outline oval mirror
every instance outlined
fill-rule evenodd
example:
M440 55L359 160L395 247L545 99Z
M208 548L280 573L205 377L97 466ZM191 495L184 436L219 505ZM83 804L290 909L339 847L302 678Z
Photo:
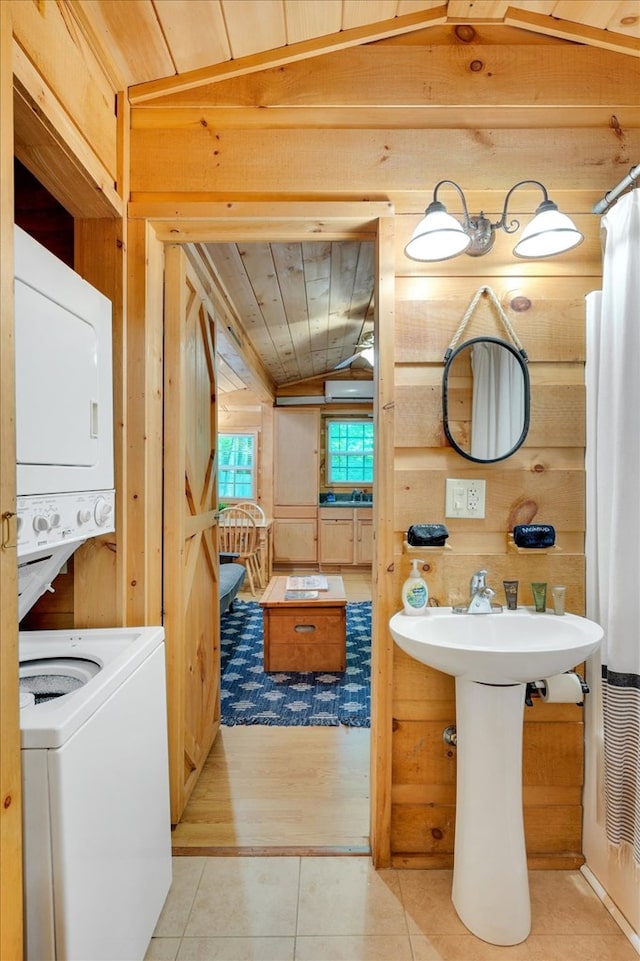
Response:
M525 354L507 342L493 337L477 337L462 344L447 358L443 376L443 420L445 434L452 447L466 459L483 463L495 462L509 457L522 445L528 432L530 412L530 383Z

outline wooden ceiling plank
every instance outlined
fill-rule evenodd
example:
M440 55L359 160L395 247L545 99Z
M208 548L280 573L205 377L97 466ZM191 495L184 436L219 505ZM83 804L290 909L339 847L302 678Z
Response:
M159 22L170 49L173 62L179 73L231 60L231 52L227 36L220 0L191 0L187 3L182 0L153 0Z
M606 0L579 0L578 4L575 0L557 0L553 10L553 18L570 21L597 28L604 29L611 18L612 12L617 3Z
M261 244L239 244L240 256L263 318L265 326L273 346L273 351L264 356L269 369L269 357L275 352L278 367L282 368L286 380L295 378L298 372L293 343L288 325L277 276L269 243Z
M126 84L149 81L175 74L175 66L155 13L153 4L147 0L76 0L78 6L100 42L102 47L113 61Z
M635 57L640 57L640 45L635 37L630 37L590 27L586 25L569 23L568 21L561 21L520 10L510 7L505 17L505 24L553 36L576 43L586 44L598 48Z
M305 283L302 246L299 242L289 244L271 244L271 250L279 281L285 313L289 327L300 378L311 376L313 372L311 357L310 333L307 308L307 295Z
M297 0L284 0L287 43L291 44L312 39L319 36L338 33L342 28L342 0L325 0L321 3L301 3Z
M624 2L616 2L612 4L613 8L611 16L606 25L606 29L613 32L622 33L638 38L640 37L640 11L638 0L624 0Z
M129 93L132 104L148 101L171 92L185 90L248 73L252 73L335 51L373 42L379 39L446 22L446 6L443 5L426 11L410 14L379 23L355 28L326 36L240 58L230 63L188 72L177 77L137 84L131 87Z
M282 0L222 0L222 8L232 56L235 60L256 54L265 50L286 46L286 36L284 10Z
M353 353L353 345L358 341L362 328L362 304L358 305L353 297L356 280L361 244L357 242L332 244L331 259L331 284L329 312L328 348L339 348L339 360L345 359Z
M209 251L205 245L197 243L186 247L187 253L211 301L215 315L216 331L216 352L233 370L237 377L267 403L273 399L275 380L270 379L252 340L247 334L237 315L234 303L227 290L217 266L212 259Z
M329 300L331 276L331 244L327 242L313 243L304 241L302 245L309 326L312 361L314 374L326 370L327 359L328 335Z
M502 20L509 5L509 0L449 0L448 7L448 20L463 20L472 24L475 20Z
M273 355L273 348L271 338L266 326L263 315L248 277L237 244L204 244L203 246L210 263L215 264L216 273L220 278L227 294L231 310L241 331L250 339L260 357ZM284 377L284 372L280 370L271 375L275 381Z
M363 326L361 333L361 338L373 330L374 294L376 270L374 243L360 243L360 250L353 292L353 298L351 308L351 316L362 316Z
M377 21L389 20L395 17L397 13L397 0L367 0L366 4L358 0L343 0L342 29L348 29L367 25Z

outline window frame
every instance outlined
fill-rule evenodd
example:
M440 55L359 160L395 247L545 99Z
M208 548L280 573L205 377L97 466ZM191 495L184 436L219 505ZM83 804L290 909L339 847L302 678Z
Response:
M335 416L327 419L326 426L326 486L334 488L373 487L375 472L375 425L371 419L365 415L356 417ZM332 461L333 455L331 449L331 429L336 424L349 426L364 425L371 426L372 432L372 444L371 451L355 451L351 454L347 452L341 452L340 456L361 456L370 454L372 461L371 480L366 480L362 478L342 480L336 480L332 478Z
M251 493L247 495L229 496L223 494L220 490L220 478L223 471L247 470L247 465L227 465L222 463L221 445L218 441L218 461L216 478L218 503L232 504L247 501L258 502L258 482L259 478L258 465L259 452L258 439L258 432L254 430L218 430L218 438L227 437L248 437L253 439L253 460L250 468L251 478Z

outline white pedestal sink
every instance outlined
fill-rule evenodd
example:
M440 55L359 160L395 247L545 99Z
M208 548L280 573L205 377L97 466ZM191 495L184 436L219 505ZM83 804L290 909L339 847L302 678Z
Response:
M457 781L456 820L452 901L463 923L479 938L501 946L522 942L530 932L530 906L522 807L522 728L526 682L565 672L589 657L600 645L603 629L591 620L570 614L537 613L527 608L499 613L473 615L453 613L451 608L430 608L421 616L408 616L400 611L389 620L391 634L400 648L420 662L456 677Z

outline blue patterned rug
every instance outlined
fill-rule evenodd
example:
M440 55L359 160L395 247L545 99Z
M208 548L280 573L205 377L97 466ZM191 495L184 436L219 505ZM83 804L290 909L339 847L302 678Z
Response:
M221 622L221 721L222 725L337 726L370 727L371 602L347 602L347 665L345 673L297 672L265 673L263 669L263 630L262 609L257 602L235 600L234 611L224 615Z

